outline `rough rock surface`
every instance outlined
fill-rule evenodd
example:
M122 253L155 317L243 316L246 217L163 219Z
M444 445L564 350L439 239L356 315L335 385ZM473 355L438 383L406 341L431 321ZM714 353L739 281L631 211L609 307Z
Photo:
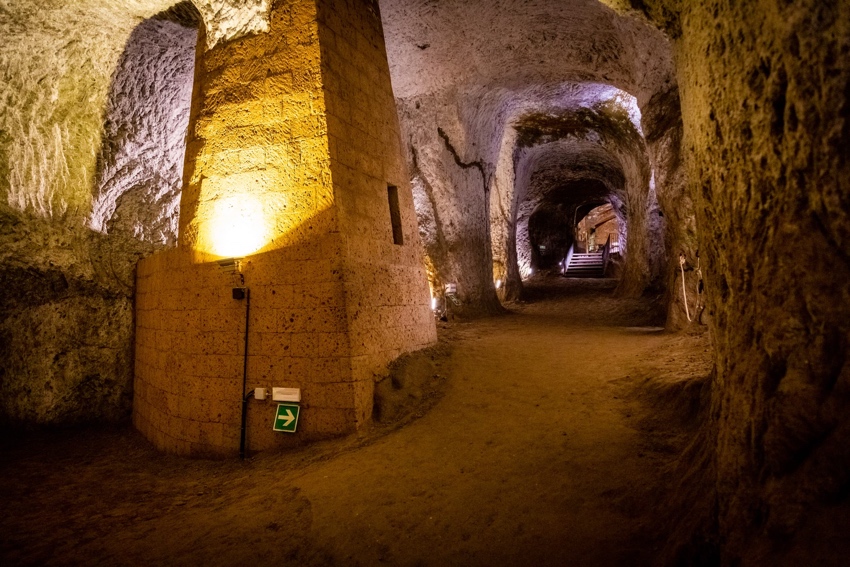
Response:
M217 44L251 34L269 31L269 20L272 0L192 0L193 4L198 8L205 24L207 49L211 49Z
M102 121L112 74L128 37L141 15L137 3L123 2L104 3L98 11L77 3L58 2L7 2L0 4L0 35L5 38L0 53L0 65L4 70L4 79L0 84L0 98L3 108L0 120L0 198L16 210L26 211L44 218L66 219L75 224L88 213L101 138ZM151 2L150 16L167 7L168 2Z
M197 30L166 19L153 18L141 23L131 35L113 78L107 105L97 186L89 222L91 229L112 234L117 232L162 245L176 245L185 144L192 90Z
M678 78L681 85L687 184L696 204L716 353L711 426L716 437L711 451L716 469L717 521L724 563L768 565L797 532L827 513L826 505L846 495L850 482L850 365L847 360L850 320L850 164L846 150L850 141L850 7L847 1L773 1L755 4L710 1L688 4L660 0L630 3L640 7L675 39Z
M132 304L135 262L157 246L172 242L182 168L182 148L197 31L176 23L178 12L138 24L140 19L168 7L169 2L111 3L99 11L68 3L31 4L22 2L0 8L0 26L8 40L0 50L8 81L0 83L0 97L5 102L0 118L0 240L0 279L0 424L13 427L120 420L128 418L132 393ZM88 229L86 219L100 231L109 232L109 236Z
M5 80L0 83L0 100L4 103L0 117L0 197L16 210L27 211L44 218L65 218L75 222L89 213L103 126L112 79L130 37L140 22L179 4L173 0L126 0L82 3L57 1L43 2L6 0L0 4L0 33L6 40L0 51L0 65L5 71ZM216 41L261 30L268 10L267 0L218 0L209 3L196 0L207 28L219 30Z
M667 256L666 284L659 287L666 291L668 308L667 327L671 329L687 328L693 322L704 325L708 320L708 315L703 312L704 298L700 291L700 277L696 269L702 266L699 255L694 199L686 186L683 158L681 109L678 89L658 93L645 105L642 120L648 154L654 177L652 181L657 189L658 209L648 215L647 221L650 225L659 224L664 226L653 230L657 233L664 233ZM686 259L685 270L679 265L677 257L683 253ZM682 291L682 273L685 277L685 292Z
M0 427L29 427L48 424L66 425L90 422L114 422L126 419L131 407L133 363L132 335L134 267L139 256L149 252L138 241L104 235L38 219L3 208L0 212L0 381Z

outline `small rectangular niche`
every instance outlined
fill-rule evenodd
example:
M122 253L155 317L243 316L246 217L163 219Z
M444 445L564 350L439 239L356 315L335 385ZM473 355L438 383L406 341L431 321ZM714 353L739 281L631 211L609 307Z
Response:
M399 203L398 188L392 185L388 185L388 198L394 245L404 245L404 240Z

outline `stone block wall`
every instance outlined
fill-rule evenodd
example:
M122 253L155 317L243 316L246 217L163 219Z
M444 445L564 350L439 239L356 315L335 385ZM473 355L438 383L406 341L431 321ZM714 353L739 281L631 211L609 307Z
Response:
M366 420L371 415L373 382L389 362L404 352L425 346L436 340L436 335L416 217L390 77L378 3L371 0L323 0L319 5L318 15L323 77L333 184L341 231L344 236L345 287L351 336L352 378L362 394L357 420ZM395 244L387 189L390 185L397 188L403 244Z
M137 272L134 424L138 430L160 448L178 454L207 454L220 452L224 446L238 444L240 430L243 350L244 306L231 299L230 280L214 264L192 265L190 256L179 250L171 250L140 261Z
M248 417L248 449L265 449L354 431L355 386L351 384L351 365L339 249L335 235L316 242L261 254L244 261L242 277L222 270L217 263L194 263L192 254L178 248L140 261L137 279L136 314L136 354L134 420L136 427L160 448L173 453L200 456L234 456L239 446L245 335L246 300L233 300L231 288L246 285L250 291L250 308L246 389L279 387L302 388L303 400L298 437L289 437L271 432L277 403L250 399Z
M289 0L274 4L269 32L234 40L204 52L204 37L199 38L199 49L186 156L180 218L180 244L191 248L207 259L224 256L240 256L281 247L337 230L334 214L324 214L333 204L326 123L315 0ZM232 241L244 239L241 245L223 241L224 234Z
M245 302L232 299L231 288L246 286L251 292L247 362L247 392L258 387L294 387L302 390L302 411L296 435L273 433L274 401L249 401L248 450L282 447L355 430L371 418L374 381L399 354L427 346L436 339L414 210L404 160L376 3L366 1L294 0L278 3L272 11L270 32L220 45L199 56L187 155L179 249L141 261L138 272L135 425L160 448L173 453L201 456L236 455L240 435ZM226 255L215 243L222 229L216 223L222 201L239 216L238 204L248 199L261 203L260 218L241 219L263 224L267 233L258 252L246 250L240 274L226 274L212 260ZM394 242L387 186L397 187L403 243Z

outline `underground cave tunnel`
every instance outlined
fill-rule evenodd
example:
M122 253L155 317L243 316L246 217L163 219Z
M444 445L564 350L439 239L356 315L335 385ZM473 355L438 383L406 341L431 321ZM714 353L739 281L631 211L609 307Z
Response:
M847 350L850 103L850 2L843 0L761 3L564 0L436 3L426 0L146 0L74 3L10 0L0 10L0 105L0 423L3 433L2 489L11 496L1 519L0 558L11 564L67 564L94 557L105 563L255 562L445 564L617 564L626 556L639 564L842 565L850 481ZM608 279L545 277L572 253L586 254L592 227L596 246L617 246ZM298 431L274 432L276 387L298 392ZM431 306L448 286L454 318L437 324ZM244 428L252 461L234 464ZM124 486L135 483L146 496L146 513ZM225 510L232 522L216 522L212 510Z
M616 265L621 259L619 244L620 240L620 224L611 204L593 201L580 205L544 201L530 216L528 228L529 242L532 251L531 270L553 270L566 276L585 277L602 277L606 275L616 277ZM609 270L607 265L598 270L585 273L573 262L573 272L570 271L571 259L578 257L585 257L592 254L606 255L605 262L611 261ZM623 226L624 235L627 229Z

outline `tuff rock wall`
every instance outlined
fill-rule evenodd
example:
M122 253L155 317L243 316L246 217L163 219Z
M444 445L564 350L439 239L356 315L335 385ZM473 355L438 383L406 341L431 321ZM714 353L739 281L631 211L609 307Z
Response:
M0 300L0 421L5 428L126 420L132 400L132 305L135 261L168 240L169 209L147 200L150 194L174 192L174 168L182 168L182 138L173 134L169 144L159 144L158 121L174 122L161 111L175 108L179 124L180 105L171 103L183 88L184 112L189 109L185 91L187 71L191 86L192 59L184 57L187 44L193 50L195 30L169 19L150 20L137 27L141 13L119 4L96 11L56 2L44 4L15 3L0 12L5 41L0 53L6 79L0 87L3 108L0 117L0 244L0 276L3 282ZM152 49L163 57L150 59L141 53Z
M94 230L112 235L119 233L162 246L174 246L176 242L185 149L194 71L198 17L187 9L183 19L150 18L138 25L131 34L112 78L105 115L95 190L87 225Z
M850 487L850 412L850 366L847 361L850 253L850 160L846 149L850 139L850 3L839 0L791 2L777 0L752 4L710 1L684 4L660 1L640 2L640 9L673 38L681 96L687 184L696 203L700 248L706 270L711 326L715 339L716 364L711 413L718 533L724 564L772 564L780 547L794 542L795 535L818 523Z

